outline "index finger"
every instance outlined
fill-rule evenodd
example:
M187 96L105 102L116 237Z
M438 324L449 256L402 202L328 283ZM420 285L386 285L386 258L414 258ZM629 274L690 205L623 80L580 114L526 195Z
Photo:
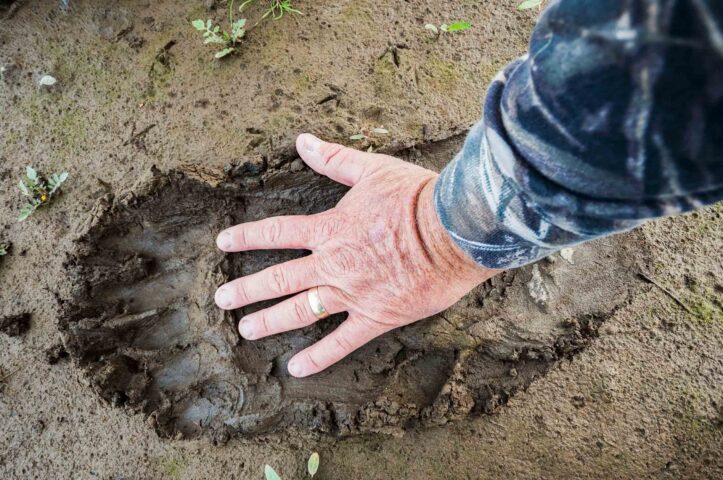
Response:
M349 186L353 186L374 169L381 164L379 155L356 150L337 144L325 142L310 134L301 134L297 139L296 146L299 154L305 163L317 172L328 177L337 182Z
M289 361L288 370L292 376L301 378L318 373L341 360L352 352L390 329L387 327L354 313L350 313L349 318L345 321L331 333L313 345L298 353Z

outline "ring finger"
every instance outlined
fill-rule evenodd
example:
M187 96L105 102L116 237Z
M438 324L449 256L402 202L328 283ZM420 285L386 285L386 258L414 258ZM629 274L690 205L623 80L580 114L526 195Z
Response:
M239 332L245 339L252 340L305 327L314 323L319 319L312 310L308 297L308 292L303 292L291 298L263 310L245 316L239 323ZM347 309L338 290L327 286L319 286L318 290L319 296L326 312L330 314L339 313Z

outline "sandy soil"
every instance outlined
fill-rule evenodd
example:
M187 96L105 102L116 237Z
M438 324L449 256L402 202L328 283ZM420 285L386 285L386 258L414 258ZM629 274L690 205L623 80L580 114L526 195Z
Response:
M12 242L11 254L0 259L0 478L262 478L263 463L273 464L284 478L302 478L305 459L313 449L323 455L319 478L719 478L723 473L723 410L721 205L684 217L659 221L629 234L600 241L492 280L444 314L380 339L328 373L306 381L292 381L280 367L289 354L321 336L334 322L253 344L238 339L233 318L216 312L207 295L225 278L253 271L289 256L262 254L223 258L212 247L213 232L228 224L272 214L316 211L332 204L344 191L311 174L295 157L291 142L301 130L353 145L348 136L382 126L392 132L355 145L388 151L431 168L441 169L458 148L465 128L476 119L486 83L500 66L522 53L534 18L503 1L432 2L298 1L304 16L263 23L251 30L239 56L215 63L188 21L198 17L225 18L224 4L209 9L201 2L77 2L67 16L52 2L26 2L0 25L0 63L7 67L0 88L0 241ZM72 174L61 198L22 224L14 221L22 199L13 186L28 163L48 173L67 169ZM470 32L433 40L422 25L465 18L476 24ZM61 81L52 91L39 90L36 81L46 73Z

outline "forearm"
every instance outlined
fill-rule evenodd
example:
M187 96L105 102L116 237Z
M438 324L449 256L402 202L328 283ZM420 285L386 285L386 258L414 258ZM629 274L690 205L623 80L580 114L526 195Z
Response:
M529 56L510 65L491 84L484 104L483 119L471 130L463 149L441 175L435 193L435 202L441 221L457 244L480 264L492 268L516 267L536 260L564 247L635 227L647 219L686 211L723 199L723 53L716 50L719 31L712 27L723 21L723 12L701 9L698 2L650 2L659 8L644 10L636 16L619 2L588 2L565 0L552 4L533 34Z

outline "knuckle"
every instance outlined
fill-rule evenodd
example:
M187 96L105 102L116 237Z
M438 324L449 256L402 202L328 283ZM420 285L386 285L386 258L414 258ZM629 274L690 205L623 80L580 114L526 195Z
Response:
M249 304L250 298L248 293L247 288L244 282L241 281L236 284L236 289L235 287L237 297L239 302L243 304Z
M288 278L284 271L279 268L275 268L270 272L271 274L269 280L270 284L270 288L276 293L282 294L289 291L291 286Z
M338 306L342 306L346 309L355 304L355 298L351 295L342 289L335 289L330 293L329 297L335 299L334 303Z
M248 243L247 236L247 229L242 227L243 228L240 228L236 229L234 237L232 237L232 241L234 241L241 247L245 247L249 245Z
M335 255L335 261L340 274L346 274L355 271L357 264L357 259L355 254L351 251L345 249L343 250L339 250Z
M305 304L301 302L294 302L293 307L293 319L295 323L301 326L306 325L307 321L308 315Z
M264 241L269 244L273 244L277 243L280 239L281 235L281 226L278 220L268 220L261 229L261 236Z
M353 344L343 335L334 335L333 339L336 348L340 353L346 354L354 350Z
M264 337L270 335L272 331L269 324L269 320L267 314L263 313L260 318L259 327L258 337Z
M322 257L318 263L319 270L323 276L330 278L344 277L356 271L359 261L354 251L344 248L339 248Z
M321 238L331 238L336 236L345 230L348 224L348 220L341 215L337 214L335 215L331 215L321 219L317 226L317 232Z
M315 371L319 371L323 369L322 365L315 359L313 354L311 353L313 352L308 352L304 355L307 363L312 366L312 367Z
M322 156L322 159L324 166L328 166L339 163L343 163L347 158L349 154L349 149L340 145L334 144L330 146Z

